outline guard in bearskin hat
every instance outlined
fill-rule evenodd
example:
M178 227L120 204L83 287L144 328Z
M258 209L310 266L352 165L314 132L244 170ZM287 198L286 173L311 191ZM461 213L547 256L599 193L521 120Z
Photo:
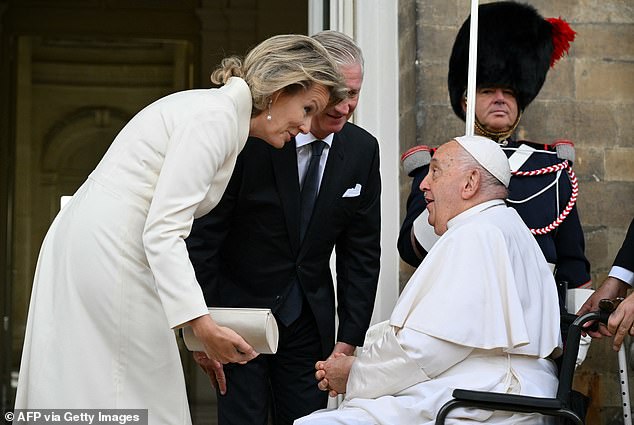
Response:
M547 260L552 266L559 286L562 305L565 301L565 289L590 285L590 267L584 253L584 237L576 207L577 183L572 167L574 148L572 142L561 140L548 144L540 144L523 140L515 140L512 136L521 118L522 112L539 93L550 67L567 52L575 34L565 21L558 19L544 19L532 6L507 1L479 6L477 82L475 109L475 132L500 143L508 156L513 174L510 182L508 203L515 208L535 236ZM434 149L417 145L403 154L402 161L405 171L413 178L412 189L407 201L407 214L400 231L398 247L402 259L413 266L420 264L434 240L434 235L425 235L426 203L419 187L428 170L428 164ZM448 77L448 89L452 107L457 116L465 120L469 46L469 18L459 30L450 57Z

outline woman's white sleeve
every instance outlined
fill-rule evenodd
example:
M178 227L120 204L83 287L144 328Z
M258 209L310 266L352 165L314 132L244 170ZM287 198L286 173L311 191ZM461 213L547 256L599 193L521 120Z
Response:
M156 289L160 297L169 325L173 328L208 312L200 286L197 281L184 240L189 234L197 207L205 198L214 178L233 150L237 149L236 117L225 111L217 111L208 119L192 119L176 128L170 138L170 145L161 168L145 226L143 240L148 262L155 278Z

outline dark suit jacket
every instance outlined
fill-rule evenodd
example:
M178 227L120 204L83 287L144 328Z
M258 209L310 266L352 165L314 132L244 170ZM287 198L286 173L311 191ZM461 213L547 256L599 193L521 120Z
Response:
M634 218L631 222L624 241L618 253L613 265L621 267L630 271L634 272Z
M335 136L329 153L313 215L302 245L299 240L299 219L300 193L295 141L291 141L279 150L256 138L250 138L239 156L231 179L220 203L207 215L196 220L187 242L192 262L209 306L269 307L275 311L282 303L296 275L315 317L321 338L323 355L329 355L334 343L335 329L335 297L329 263L332 250L336 247L337 292L339 321L337 340L361 346L372 314L379 273L380 243L380 184L378 143L371 134L348 122ZM357 185L361 185L360 196L342 197L346 190Z

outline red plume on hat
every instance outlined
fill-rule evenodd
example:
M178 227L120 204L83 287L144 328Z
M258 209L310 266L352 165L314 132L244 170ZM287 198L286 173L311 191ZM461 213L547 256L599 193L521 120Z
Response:
M560 17L558 18L547 18L546 20L552 24L552 36L554 49L550 61L550 66L553 67L556 62L569 52L570 44L575 39L576 33L569 25L569 24Z
M544 19L533 6L512 1L481 4L479 8L477 75L476 75L478 87L489 86L509 87L513 89L520 109L524 110L538 94L542 87L550 67L566 53L575 37L575 33L566 22L559 18ZM464 121L465 115L462 106L462 100L467 86L468 68L470 18L467 18L460 28L453 46L449 63L448 82L449 95L454 112Z

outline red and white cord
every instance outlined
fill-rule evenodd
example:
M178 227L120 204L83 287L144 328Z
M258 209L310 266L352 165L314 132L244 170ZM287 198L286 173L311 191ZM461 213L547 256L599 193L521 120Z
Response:
M559 171L565 169L570 178L572 190L570 198L566 206L559 216L549 225L538 229L531 228L530 230L532 234L544 235L557 228L565 219L570 213L576 202L578 194L578 180L568 161L566 160L561 163L553 166L545 167L541 169L529 171L515 171L511 173L517 176L532 176L541 175L558 172Z

